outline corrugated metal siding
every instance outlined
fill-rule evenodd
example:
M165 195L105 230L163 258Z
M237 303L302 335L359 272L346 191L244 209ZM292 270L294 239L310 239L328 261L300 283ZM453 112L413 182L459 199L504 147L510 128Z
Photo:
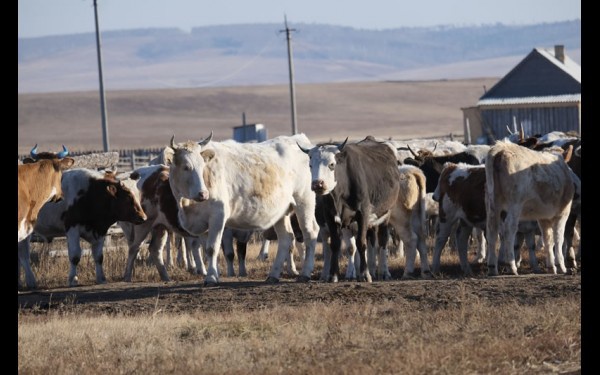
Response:
M484 127L489 127L496 140L501 139L507 136L507 125L512 129L514 116L518 127L522 124L526 135L543 134L553 131L579 131L579 110L577 106L570 107L513 108L495 109L481 109L481 114Z

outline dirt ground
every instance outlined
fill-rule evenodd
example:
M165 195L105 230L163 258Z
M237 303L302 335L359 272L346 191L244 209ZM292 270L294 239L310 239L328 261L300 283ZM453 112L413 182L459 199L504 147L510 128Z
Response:
M394 281L375 281L371 283L362 283L351 281L341 281L335 284L316 281L316 276L309 283L297 283L294 279L282 278L278 284L269 284L261 280L253 280L223 277L217 287L204 287L200 275L197 281L148 283L144 282L114 282L106 284L19 292L18 299L20 314L45 314L49 311L79 314L122 314L126 315L147 314L159 309L164 313L169 312L173 313L205 311L220 311L268 309L274 306L302 306L313 302L364 303L375 303L386 300L393 301L406 308L406 313L426 309L436 309L480 301L486 303L508 303L531 304L541 300L561 299L566 296L581 296L581 274L569 275L529 274L514 276L487 277L482 274L471 278L456 277L431 280L396 280L401 270L392 271Z

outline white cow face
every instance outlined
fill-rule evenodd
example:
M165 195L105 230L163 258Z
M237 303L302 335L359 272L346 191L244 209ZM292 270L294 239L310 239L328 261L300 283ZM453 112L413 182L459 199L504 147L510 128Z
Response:
M335 169L337 162L335 157L340 151L337 145L325 145L312 148L309 153L311 174L312 177L311 188L317 195L325 195L330 193L335 187L337 183L335 176Z
M204 176L206 165L215 155L213 150L202 150L202 146L197 143L187 142L181 146L174 148L173 160L170 166L170 176L169 178L171 187L175 195L201 202L209 199L209 191Z

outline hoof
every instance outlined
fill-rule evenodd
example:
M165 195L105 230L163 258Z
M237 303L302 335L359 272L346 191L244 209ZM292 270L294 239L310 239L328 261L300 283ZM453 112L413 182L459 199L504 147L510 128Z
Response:
M569 267L571 268L567 268L566 273L568 275L573 275L577 274L577 268L575 267Z
M403 277L402 275L401 280L414 280L416 279L413 275L409 274L403 274Z
M279 283L280 279L272 276L270 276L268 277L267 278L265 282L271 284Z
M427 271L423 272L421 276L423 278L421 279L429 280L433 279L433 274L431 272Z
M339 282L338 281L338 276L336 275L332 275L328 278L328 282L335 283Z
M310 281L310 277L303 275L297 277L296 282L301 283L308 283Z
M75 277L71 280L69 280L69 284L68 282L69 287L74 287L78 286L78 278L77 276Z
M206 287L218 286L218 281L217 277L213 276L210 276L206 277L203 284Z

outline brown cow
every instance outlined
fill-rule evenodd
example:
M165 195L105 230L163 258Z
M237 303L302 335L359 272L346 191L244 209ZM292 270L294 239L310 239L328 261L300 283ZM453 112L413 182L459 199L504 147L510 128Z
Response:
M66 156L68 152L63 145L63 152L56 154L48 152L37 154L37 145L31 150L31 158L26 159L25 164L18 165L18 242L25 240L33 231L40 209L46 202L60 200L62 196L61 181L62 171L71 167L75 160ZM23 247L19 247L19 257L18 272L20 276L20 266L24 266L27 288L35 288L36 284L35 278L29 263L29 252L25 251Z

